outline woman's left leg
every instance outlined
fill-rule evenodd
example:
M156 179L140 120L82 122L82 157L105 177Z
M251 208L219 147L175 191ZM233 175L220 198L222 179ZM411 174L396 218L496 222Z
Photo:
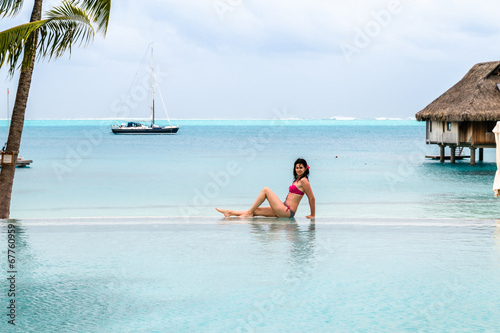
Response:
M278 217L277 216L271 207L258 207L254 212L253 216ZM247 211L236 211L224 209L220 209L216 208L217 211L221 213L226 217L235 216L249 216Z
M217 210L217 211L223 214L224 214L225 217L236 216L246 215L249 212L247 211L236 211L225 209L214 208Z

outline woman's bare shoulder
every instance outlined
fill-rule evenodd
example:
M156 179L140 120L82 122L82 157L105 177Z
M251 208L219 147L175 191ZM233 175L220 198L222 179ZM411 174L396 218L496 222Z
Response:
M299 185L303 186L307 184L308 185L310 184L308 179L306 177L302 177L304 178L301 178L298 182Z

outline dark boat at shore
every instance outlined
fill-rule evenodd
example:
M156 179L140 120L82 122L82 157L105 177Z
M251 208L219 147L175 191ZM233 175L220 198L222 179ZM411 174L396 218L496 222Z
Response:
M16 160L16 167L19 168L23 168L29 166L30 166L31 163L33 163L33 160L29 160L25 159L21 156L18 156ZM0 151L0 161L1 159L2 151L1 153ZM0 162L0 168L2 167Z

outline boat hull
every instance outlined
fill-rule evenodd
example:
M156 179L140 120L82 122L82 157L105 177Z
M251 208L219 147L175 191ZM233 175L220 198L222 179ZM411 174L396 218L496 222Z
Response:
M115 134L129 134L148 135L154 134L158 135L171 134L176 134L180 128L175 126L170 127L148 128L136 128L120 127L116 127L112 128L112 132Z

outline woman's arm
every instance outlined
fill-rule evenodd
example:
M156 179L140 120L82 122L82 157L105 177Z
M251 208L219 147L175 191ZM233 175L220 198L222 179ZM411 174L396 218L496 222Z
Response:
M307 195L309 202L311 213L311 214L305 217L309 218L314 218L315 216L315 198L311 187L309 182L307 178L303 178L300 180L301 186L304 190L303 192Z

